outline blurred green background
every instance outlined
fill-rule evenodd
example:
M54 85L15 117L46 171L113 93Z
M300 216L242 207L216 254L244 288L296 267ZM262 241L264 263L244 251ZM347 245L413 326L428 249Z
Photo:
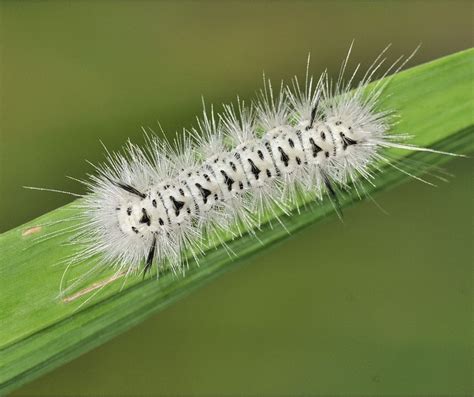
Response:
M289 239L106 344L18 390L14 395L249 395L472 394L472 328L472 162L458 159L447 167L456 177L436 189L414 182L375 197L390 214L386 216L368 201L346 211L344 224L333 217ZM82 177L92 169L83 159L97 163L104 158L99 138L112 150L119 149L127 139L142 142L141 125L173 131L192 125L201 108L201 96L214 105L233 100L237 94L250 99L261 84L262 70L276 81L303 73L308 52L312 53L312 71L316 74L327 68L335 74L353 38L356 42L353 60L367 66L387 43L393 43L392 57L408 53L421 42L423 46L410 65L421 63L473 46L472 2L449 1L331 2L155 2L147 1L21 2L0 2L0 37L1 59L0 82L0 231L4 231L70 201L67 196L23 190L23 184L82 192L82 187L64 176Z

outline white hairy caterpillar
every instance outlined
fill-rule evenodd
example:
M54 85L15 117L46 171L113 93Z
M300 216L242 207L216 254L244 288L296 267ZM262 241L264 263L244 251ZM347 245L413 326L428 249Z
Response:
M238 99L236 106L226 104L222 114L204 110L196 128L189 131L173 145L163 138L148 136L146 149L129 143L125 155L108 153L108 162L85 182L89 191L77 205L81 212L79 226L75 227L72 241L79 250L69 264L90 261L97 268L113 265L119 274L146 273L154 267L157 274L169 269L175 273L183 273L188 265L183 259L183 252L199 261L206 239L217 239L225 248L224 232L237 236L243 232L253 233L263 222L296 209L302 196L320 200L327 194L337 207L337 193L351 188L363 190L363 181L372 182L380 162L391 162L383 153L383 149L391 147L419 151L436 151L404 144L408 136L390 134L395 110L379 109L379 100L390 78L368 86L383 63L384 50L369 68L358 84L354 82L359 66L346 82L343 78L350 53L350 49L336 82L332 82L325 72L317 81L307 75L303 86L295 79L290 86L281 86L279 93L274 94L271 84L264 79L264 87L250 107ZM401 69L412 56L396 67L398 60L382 76Z

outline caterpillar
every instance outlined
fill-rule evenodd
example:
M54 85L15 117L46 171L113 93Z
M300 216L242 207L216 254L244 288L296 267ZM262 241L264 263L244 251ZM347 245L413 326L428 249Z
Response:
M404 143L409 135L391 133L396 114L395 109L381 109L380 102L391 76L397 73L413 56L401 57L382 74L382 79L375 81L375 76L384 63L385 48L370 66L358 83L354 83L361 65L357 65L348 79L344 78L352 45L341 67L338 78L334 82L325 71L317 80L309 76L309 57L303 85L296 76L289 85L281 84L277 92L264 75L263 87L249 105L237 97L236 104L224 105L221 114L205 107L194 128L187 130L173 141L145 132L146 146L142 148L128 141L124 153L111 153L106 150L107 161L84 181L88 191L78 203L80 221L71 240L79 249L69 263L90 260L99 267L114 266L118 273L147 275L153 268L157 275L167 270L183 274L189 265L186 258L199 259L203 254L206 241L213 239L226 248L223 232L236 237L245 232L254 233L263 222L290 214L297 209L302 197L307 200L320 200L327 195L338 212L338 194L351 189L363 190L364 182L372 183L381 163L390 163L390 159L384 155L384 149L393 148L449 154Z

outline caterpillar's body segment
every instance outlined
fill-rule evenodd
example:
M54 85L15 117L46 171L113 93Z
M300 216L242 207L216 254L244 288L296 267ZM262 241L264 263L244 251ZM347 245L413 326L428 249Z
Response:
M271 186L279 180L289 179L293 173L305 174L311 178L319 178L330 158L343 160L355 150L358 143L355 137L360 135L360 144L364 143L359 126L344 125L341 120L314 123L312 127L308 124L297 127L285 126L267 131L262 138L239 145L236 149L213 156L194 169L184 170L175 178L163 183L152 184L144 193L130 193L126 188L124 194L118 194L117 217L118 225L123 233L130 236L150 240L156 235L176 232L183 224L188 225L196 218L201 217L206 220L207 214L224 203L238 198L243 194ZM306 188L312 189L313 185Z
M181 254L186 251L197 259L203 252L204 243L209 236L220 236L220 230L239 235L241 227L251 232L258 228L268 214L274 218L283 213L288 214L297 206L299 194L319 199L326 193L335 198L337 189L357 188L364 179L371 183L379 161L388 162L381 149L392 147L414 150L429 150L399 143L407 137L390 134L392 110L380 110L380 97L389 79L368 85L382 61L380 55L355 88L353 82L355 72L346 84L341 80L348 60L343 63L339 80L334 85L324 73L315 85L308 75L303 89L295 78L292 88L283 88L275 98L271 86L266 81L257 101L248 107L238 100L238 107L224 106L224 113L218 117L211 111L198 120L198 128L191 131L173 148L166 140L155 137L148 138L148 147L142 149L129 142L126 155L108 154L108 162L86 183L90 191L79 204L83 220L74 238L81 248L74 261L93 259L97 266L113 265L127 274L156 267L157 272L170 267L174 272L184 270Z

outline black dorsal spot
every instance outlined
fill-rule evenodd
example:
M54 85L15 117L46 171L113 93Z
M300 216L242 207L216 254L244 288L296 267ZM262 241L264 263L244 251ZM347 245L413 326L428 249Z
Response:
M179 216L180 211L183 207L185 203L181 201L176 200L173 196L170 196L170 200L172 201L175 211L175 215L178 216Z
M228 176L226 172L223 170L220 171L224 178L224 182L227 186L229 191L233 190L232 189L232 186L234 182L234 180Z
M132 209L133 208L129 207L127 209L127 214L129 217L132 213Z
M236 167L234 163L232 162L229 163L229 164L234 172L236 171Z
M257 153L260 159L263 160L264 158L263 152L260 150L258 150Z
M295 146L293 141L290 137L288 140L288 142L291 148L295 148L293 147Z
M346 137L344 133L342 132L340 132L340 136L342 140L343 144L343 150L346 150L348 146L357 144L357 141L353 140L350 138Z
M164 222L162 218L158 218L160 219L158 220L160 225L163 226L164 224Z
M137 234L139 233L138 229L136 227L132 226L131 228L134 233Z
M320 147L315 143L313 138L310 138L309 141L312 146L312 149L313 157L316 157L319 152L322 151L321 147Z
M281 156L280 158L283 163L285 163L284 164L286 168L289 164L289 158L288 156L281 147L278 147L278 151L280 152Z
M298 165L302 164L301 163L301 159L298 157L295 158L295 159Z
M139 219L139 223L147 224L147 226L150 226L151 222L151 220L145 208L142 208L142 216L140 220Z
M327 159L330 155L328 151L325 152L325 156Z
M208 200L207 198L211 193L211 191L203 187L202 186L201 184L197 183L194 185L199 189L201 196L202 194L204 204L206 204Z
M323 141L327 140L326 139L326 135L324 131L321 131L320 136Z
M155 207L157 207L157 203L156 199L153 199L152 202L153 207L157 208Z
M240 190L242 190L244 186L242 182L239 182L239 186Z
M261 172L260 170L251 159L248 159L248 161L251 167L251 171L254 175L256 180L260 179L259 178L259 173Z
M272 175L270 170L268 169L267 168L266 173L268 178L270 178Z

